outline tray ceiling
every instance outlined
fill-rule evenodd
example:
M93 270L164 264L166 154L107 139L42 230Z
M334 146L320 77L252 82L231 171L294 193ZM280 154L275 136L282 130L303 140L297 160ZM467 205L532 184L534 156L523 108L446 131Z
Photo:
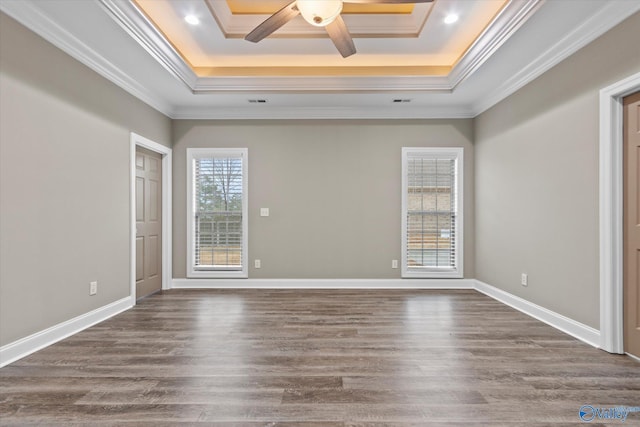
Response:
M501 30L510 25L509 20L497 18L507 4L507 0L468 0L455 7L445 2L424 3L415 5L381 5L351 4L350 12L344 18L358 48L358 53L346 59L337 54L323 29L311 26L298 16L262 42L254 45L241 39L261 22L287 4L288 0L264 2L205 0L182 1L168 0L134 0L135 6L199 77L229 75L359 75L447 75L474 43L491 44L489 37L480 37L493 24L494 30ZM445 17L454 12L459 16L458 22L449 25L443 22ZM185 16L196 16L200 22L197 26L185 22ZM371 6L385 6L380 11ZM237 9L244 13L233 12Z
M141 100L173 118L276 118L413 118L474 117L519 88L640 9L640 2L621 0L435 0L432 4L396 5L380 10L358 7L345 11L344 19L353 36L358 53L344 60L336 51L329 38L301 19L293 20L257 44L245 41L242 37L288 1L274 0L105 0L87 1L65 0L0 0L0 9ZM443 18L454 11L460 18L455 25L445 25ZM191 26L184 21L186 14L197 14L201 25Z

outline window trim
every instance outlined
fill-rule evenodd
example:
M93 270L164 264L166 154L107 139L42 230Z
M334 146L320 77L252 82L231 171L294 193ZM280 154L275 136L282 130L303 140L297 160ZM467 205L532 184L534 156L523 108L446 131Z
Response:
M187 278L248 278L248 166L248 148L187 148L187 155L187 259ZM242 255L241 259L242 269L227 270L223 269L202 270L194 268L195 246L195 225L193 220L195 208L195 193L193 164L195 159L207 157L242 157L242 177L243 181L242 202Z
M464 278L464 203L464 147L402 147L402 161L401 230L401 257L402 263L401 278ZM456 236L455 247L455 268L446 270L425 268L413 269L407 265L407 240L408 186L408 159L411 154L417 154L425 158L437 158L448 157L456 159L456 213L457 219L455 227Z

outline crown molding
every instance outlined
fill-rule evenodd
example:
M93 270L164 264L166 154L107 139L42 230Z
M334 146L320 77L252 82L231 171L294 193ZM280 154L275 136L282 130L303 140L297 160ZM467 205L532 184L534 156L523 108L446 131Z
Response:
M640 11L640 2L628 1L608 1L606 5L581 25L560 40L506 81L489 96L472 105L472 110L475 116L479 115L512 94L585 46L636 12Z
M164 36L146 16L143 12L138 9L132 2L125 0L99 0L99 3L118 24L122 28L145 50L169 72L172 76L185 83L191 90L195 85L198 78L191 68L174 47L168 42Z
M265 76L263 77L200 77L192 89L194 93L247 92L259 92L263 93L278 92L298 93L365 92L390 92L403 91L447 93L451 91L447 76L393 76L385 77L373 76L369 77L363 76L329 76L325 77L289 76Z
M0 1L0 10L19 22L72 57L148 105L162 113L169 116L173 108L164 100L160 98L146 88L67 31L54 22L48 17L31 1L21 0L23 1Z
M485 61L492 55L543 5L546 0L511 0L500 12L496 17L474 42L455 65L449 75L449 83L452 89L456 87L480 68Z
M262 106L234 107L208 107L180 108L175 111L172 118L177 119L205 119L222 120L271 119L275 120L282 119L294 120L299 119L309 120L344 119L350 120L357 119L434 119L473 118L472 111L468 109L454 106L450 107L439 106L435 107L414 107L403 105L384 107L371 107L367 108L359 107L305 107L301 108L287 107L270 107L268 105Z

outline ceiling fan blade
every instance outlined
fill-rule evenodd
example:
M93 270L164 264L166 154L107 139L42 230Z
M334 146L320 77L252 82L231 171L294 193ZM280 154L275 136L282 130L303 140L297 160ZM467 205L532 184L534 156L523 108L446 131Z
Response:
M246 36L245 40L253 42L258 42L271 34L300 14L295 0L271 16L259 25Z
M340 14L336 19L325 27L326 30L329 36L338 50L344 58L356 53L356 49L352 38Z
M393 4L414 3L430 3L435 0L342 0L346 3L372 4Z

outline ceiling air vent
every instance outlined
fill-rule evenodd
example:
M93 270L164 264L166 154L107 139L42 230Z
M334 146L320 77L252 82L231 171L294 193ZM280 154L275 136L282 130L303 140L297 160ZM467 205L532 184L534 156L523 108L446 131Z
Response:
M263 104L267 103L267 100L265 99L249 99L248 102L254 104Z
M410 103L411 101L411 99L393 99L393 103Z

